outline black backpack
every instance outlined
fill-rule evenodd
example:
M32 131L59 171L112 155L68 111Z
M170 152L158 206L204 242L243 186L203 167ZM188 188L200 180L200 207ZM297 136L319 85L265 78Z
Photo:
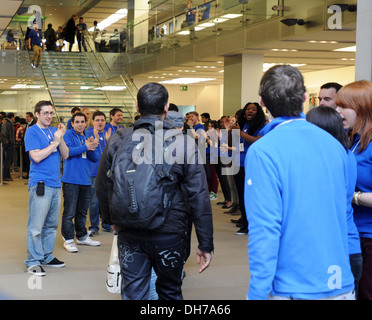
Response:
M109 199L112 222L121 229L131 229L152 230L156 229L162 225L172 206L172 200L178 189L178 185L176 180L171 171L172 165L164 161L170 151L167 147L170 143L169 139L163 142L163 149L161 155L163 159L162 163L155 163L154 149L155 133L154 127L146 122L145 127L136 128L130 127L117 131L122 140L114 155L111 167L107 174L109 181ZM133 133L142 133L141 129L148 130L147 133L152 132L141 142L132 140ZM151 149L151 159L145 163L136 163L139 158L143 159L144 152L149 152ZM173 129L175 134L183 134L179 130Z

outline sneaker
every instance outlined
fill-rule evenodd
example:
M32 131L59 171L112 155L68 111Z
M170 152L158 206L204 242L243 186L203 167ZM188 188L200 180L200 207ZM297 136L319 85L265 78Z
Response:
M65 241L63 245L64 248L69 252L73 253L78 252L78 249L75 243L76 242L67 242Z
M217 200L217 196L214 192L210 192L210 200Z
M99 246L102 244L98 241L92 240L89 236L84 240L77 240L77 244L91 246Z
M31 63L31 66L34 70L36 67L34 63Z
M32 265L34 266L30 266L27 270L27 272L36 276L45 276L45 274L46 274L44 269L43 269L41 265Z
M111 227L110 228L102 226L101 230L102 228L102 231L108 232L112 232L113 231Z
M98 235L98 231L93 230L89 230L88 233L89 237L94 237Z
M56 258L53 259L53 260L46 264L43 264L43 266L48 267L60 268L65 267L65 263L61 261Z
M234 234L239 235L247 235L248 233L248 229L246 228L242 228L240 229Z

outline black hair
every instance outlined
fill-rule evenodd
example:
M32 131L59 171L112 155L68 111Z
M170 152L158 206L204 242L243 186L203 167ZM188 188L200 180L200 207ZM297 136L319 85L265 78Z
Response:
M37 103L36 104L34 108L34 113L40 113L41 110L43 106L53 106L52 102L51 101L43 100L42 100Z
M162 115L163 113L169 97L167 89L162 85L158 83L148 83L139 89L137 96L137 100L139 111L141 116L146 115Z
M255 132L260 129L264 126L266 122L266 118L263 110L261 106L256 102L248 102L242 110L237 120L237 122L240 128L242 131L246 123L250 124L248 129L247 134L252 135L254 135ZM257 114L255 116L251 121L247 121L245 115L247 107L252 104L256 106L257 110Z
M179 110L177 106L178 105L176 105L172 103L169 104L169 109L167 110L171 111L175 111L178 112Z
M101 111L97 110L99 111L95 111L92 115L92 120L94 120L96 116L104 116L105 120L106 119L106 115Z
M336 91L337 93L342 87L342 85L338 83L334 82L329 82L324 84L319 88L322 89L327 89L334 88Z
M87 119L85 114L81 112L78 112L76 113L72 116L71 122L74 123L76 117L81 116L79 117L84 117L86 123Z
M326 106L320 106L310 110L306 115L306 119L307 121L316 125L331 134L335 138L343 145L346 150L348 150L350 146L350 142L344 129L342 119L339 113L334 109L330 107Z

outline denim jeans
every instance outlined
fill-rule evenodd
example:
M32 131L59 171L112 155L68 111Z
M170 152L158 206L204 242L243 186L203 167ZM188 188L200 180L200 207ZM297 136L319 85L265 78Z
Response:
M85 240L87 236L86 223L87 212L89 207L90 199L90 195L91 185L78 185L74 184L64 183L63 186L64 204L64 208L62 218L62 230L61 228L62 235L65 241L72 241L75 237L75 232L78 240ZM74 218L75 226L73 220Z
M45 194L39 197L36 193L36 186L28 188L29 198L29 218L27 228L27 259L25 262L27 268L31 266L49 263L54 257L52 253L54 248L56 238L61 201L61 188L56 188L45 186Z
M181 277L184 263L186 238L178 234L159 234L140 232L132 233L125 231L118 233L118 247L122 278L122 296L123 300L149 300L151 289L151 279L156 279L152 273L152 268L155 272L157 277L155 285L159 300L182 300L183 298L181 289L182 283Z
M95 182L96 177L91 177L91 194L89 210L89 215L91 223L91 225L88 230L92 230L98 232L99 230L100 212L98 200L96 195ZM102 220L102 227L106 229L111 229L111 225L107 224L104 224Z

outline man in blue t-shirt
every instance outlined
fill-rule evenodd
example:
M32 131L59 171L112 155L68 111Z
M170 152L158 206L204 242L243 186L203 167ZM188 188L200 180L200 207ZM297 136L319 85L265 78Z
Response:
M64 206L61 231L64 241L63 247L69 252L78 252L74 239L76 235L78 245L99 246L101 242L91 240L86 229L86 217L89 206L91 189L90 170L90 162L95 162L99 161L98 140L93 137L87 138L85 131L87 119L83 113L77 111L72 118L72 123L73 129L67 131L65 137L65 142L69 149L69 157L65 162L62 180L63 184Z
M110 110L110 123L107 123L105 127L106 132L107 131L111 128L111 133L113 134L119 129L124 127L119 124L122 123L123 119L123 113L121 109L117 108L114 108Z
M42 34L41 30L38 29L38 24L34 24L33 26L33 30L30 31L28 41L28 46L29 50L33 49L33 56L31 59L31 64L32 68L35 68L39 66L43 53L43 49L45 49L45 45L42 41ZM34 63L36 59L37 60L36 65L36 67Z
M210 11L210 2L209 4L208 0L204 0L204 4L203 5L199 7L199 14L200 16L199 21L200 21L204 20L209 19Z
M58 128L50 127L53 116L53 107L50 101L40 101L36 104L34 113L37 119L36 125L29 127L25 135L25 148L30 157L30 169L28 185L29 199L29 218L27 228L27 259L25 263L29 273L39 276L44 276L45 272L42 266L59 267L64 267L65 264L56 258L52 254L56 238L61 200L60 155L65 159L69 157L69 151L64 141L65 127L62 123L58 125Z

